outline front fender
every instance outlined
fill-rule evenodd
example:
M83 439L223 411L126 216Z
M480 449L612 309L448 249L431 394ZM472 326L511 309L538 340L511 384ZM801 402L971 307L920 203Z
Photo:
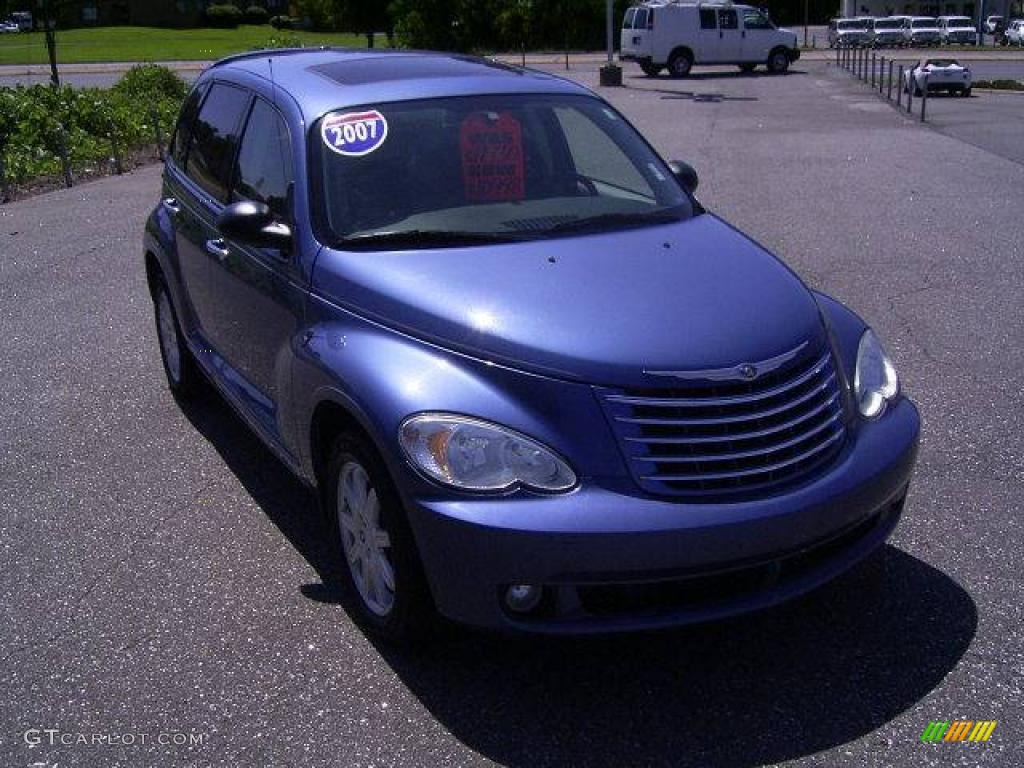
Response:
M399 489L422 498L452 495L423 478L407 464L397 441L400 424L411 414L430 411L461 413L505 425L544 443L569 460L578 476L608 485L628 480L624 462L591 387L523 372L455 353L371 322L318 297L311 298L306 340L296 357L293 379L303 470L311 480L314 476L312 444L313 420L317 407L326 401L343 406L370 436L398 482Z
M826 294L814 291L814 296L822 312L823 319L835 343L848 381L852 383L856 366L856 356L861 337L869 326L856 313L834 298Z

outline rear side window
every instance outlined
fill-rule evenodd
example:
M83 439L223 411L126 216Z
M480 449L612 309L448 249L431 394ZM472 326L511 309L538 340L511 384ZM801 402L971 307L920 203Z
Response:
M171 156L175 163L184 169L187 150L191 136L192 129L206 90L205 86L200 86L193 89L189 94L181 110L171 143Z
M714 30L717 28L716 13L715 9L700 9L700 24L702 29L709 30Z
M287 199L293 176L290 141L286 124L277 112L264 99L256 98L242 140L238 156L232 200L250 200L267 204L279 220L287 218Z
M226 203L230 166L238 140L238 133L243 115L249 100L249 94L241 88L216 83L212 87L200 110L192 132L185 171L187 175L214 198Z

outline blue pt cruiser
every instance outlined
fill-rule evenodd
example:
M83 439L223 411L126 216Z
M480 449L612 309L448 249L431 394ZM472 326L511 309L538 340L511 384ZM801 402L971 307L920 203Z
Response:
M696 202L697 174L685 163L663 161L619 112L582 86L556 77L475 58L432 53L286 50L245 54L216 63L198 79L181 111L164 173L162 197L145 226L145 265L166 376L176 397L196 396L199 376L206 376L283 462L317 491L334 529L349 612L365 626L390 639L409 640L441 615L472 625L549 633L631 630L706 620L771 605L824 583L880 547L899 520L916 456L920 421L878 339L858 316L833 299L810 290L780 260Z

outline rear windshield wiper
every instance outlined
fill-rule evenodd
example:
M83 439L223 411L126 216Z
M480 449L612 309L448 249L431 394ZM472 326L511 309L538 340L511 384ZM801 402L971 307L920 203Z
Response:
M671 211L660 210L651 212L617 213L606 213L559 223L545 230L544 234L593 231L599 231L620 226L624 227L639 226L677 221L681 218L679 214Z
M404 247L419 247L424 246L449 247L522 241L530 238L513 233L495 233L453 230L415 230L408 230L371 232L343 238L338 243L340 247L347 249L373 249L381 246Z

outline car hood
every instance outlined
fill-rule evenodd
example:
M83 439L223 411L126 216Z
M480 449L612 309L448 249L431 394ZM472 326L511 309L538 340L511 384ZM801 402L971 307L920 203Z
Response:
M649 372L716 369L765 360L794 349L806 341L820 343L825 333L817 304L804 284L773 255L721 220L707 213L685 221L624 231L495 245L394 252L345 252L324 248L316 259L312 291L352 311L410 335L484 360L546 375L609 386L664 385L664 379Z

